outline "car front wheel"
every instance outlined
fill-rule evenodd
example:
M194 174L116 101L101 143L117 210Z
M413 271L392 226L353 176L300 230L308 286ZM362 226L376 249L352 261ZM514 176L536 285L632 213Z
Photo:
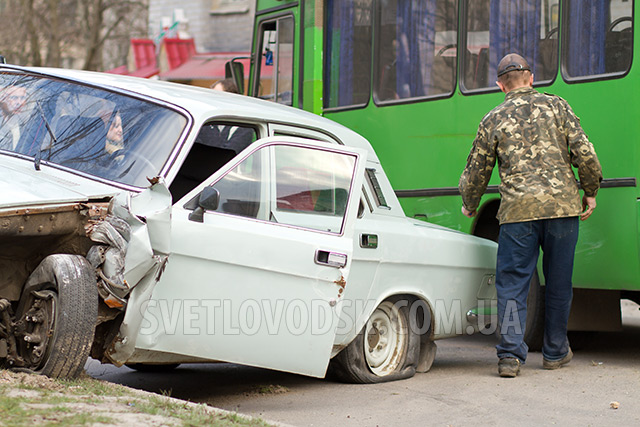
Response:
M98 294L94 269L85 258L77 255L55 254L45 258L27 280L22 296L16 311L16 320L14 333L17 343L17 352L23 369L56 378L76 378L82 371L89 354L94 335L98 309Z

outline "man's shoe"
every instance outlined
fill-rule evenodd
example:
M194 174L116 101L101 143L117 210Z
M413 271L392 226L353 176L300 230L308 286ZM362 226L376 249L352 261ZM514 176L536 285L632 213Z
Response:
M545 369L552 370L557 369L567 364L572 360L573 354L571 349L569 347L569 350L566 356L561 359L552 361L545 359L543 359L543 368Z
M520 370L520 365L521 363L519 359L511 357L507 357L499 360L498 367L498 372L501 377L509 377L511 378L516 377Z

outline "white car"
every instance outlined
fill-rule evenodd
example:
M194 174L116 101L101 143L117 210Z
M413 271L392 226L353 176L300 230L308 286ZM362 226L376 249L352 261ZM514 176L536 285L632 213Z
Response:
M406 217L370 144L353 131L310 113L243 96L163 82L81 71L4 66L0 67L0 364L57 377L75 377L81 372L88 356L120 366L124 364L139 369L170 369L181 363L225 361L321 377L330 369L345 380L364 383L406 378L429 369L435 355L435 340L476 331L483 326L482 314L495 303L494 275L497 248L493 242Z

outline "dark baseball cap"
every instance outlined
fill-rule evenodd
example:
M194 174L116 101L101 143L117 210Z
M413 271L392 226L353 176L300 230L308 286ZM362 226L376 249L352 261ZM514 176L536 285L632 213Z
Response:
M532 71L527 61L523 57L519 55L514 53L510 53L503 57L501 61L499 62L497 70L497 77L501 76L512 71Z

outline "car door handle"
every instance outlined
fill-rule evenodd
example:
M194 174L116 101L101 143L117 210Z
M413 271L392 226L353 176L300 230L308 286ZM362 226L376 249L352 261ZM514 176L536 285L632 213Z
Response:
M346 266L347 260L347 255L345 254L334 252L322 250L317 250L315 254L315 263L329 266L339 268Z
M374 249L378 247L378 235L374 234L364 234L364 233L360 235L360 247Z

